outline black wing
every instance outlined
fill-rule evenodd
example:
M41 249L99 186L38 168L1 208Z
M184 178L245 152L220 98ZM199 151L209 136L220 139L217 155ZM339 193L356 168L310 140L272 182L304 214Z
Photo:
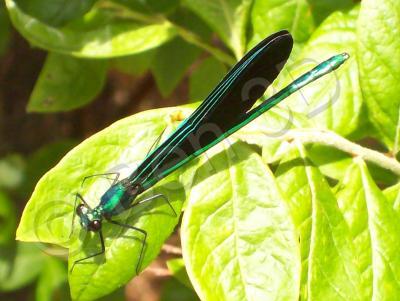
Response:
M286 62L292 49L293 41L289 31L280 31L263 40L246 54L229 72L198 108L186 119L182 123L174 133L152 152L145 159L128 179L135 184L140 184L145 190L179 167L191 157L200 154L205 147L211 143L237 123L244 114L251 109L257 99L261 97L270 84L274 81Z

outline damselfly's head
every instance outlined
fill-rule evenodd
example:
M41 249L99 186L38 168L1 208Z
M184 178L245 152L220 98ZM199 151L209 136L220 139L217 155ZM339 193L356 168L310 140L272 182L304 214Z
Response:
M98 210L89 208L83 204L81 204L77 207L76 212L77 216L78 215L80 219L80 223L82 227L89 231L97 232L101 230L102 224L102 217L100 213Z

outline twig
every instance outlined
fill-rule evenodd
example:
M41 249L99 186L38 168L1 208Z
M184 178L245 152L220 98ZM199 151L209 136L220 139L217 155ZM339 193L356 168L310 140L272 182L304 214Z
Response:
M182 249L178 247L171 245L168 244L164 244L162 247L162 251L168 254L177 255L182 255Z
M298 129L294 130L291 130L282 136L284 140L297 140L304 144L315 143L331 146L350 154L354 156L358 156L364 160L374 163L379 166L391 171L395 174L400 176L400 162L393 158L388 157L380 152L363 147L346 139L339 135L333 132L325 130L303 129Z
M146 271L153 274L158 277L168 277L172 276L172 274L168 269L162 268L158 268L150 267L146 269Z
M97 7L101 8L102 9L106 9L113 10L116 15L121 18L131 19L131 20L140 22L148 24L154 24L161 23L165 20L163 18L157 15L147 15L134 11L128 7L124 5L109 1L100 1L102 2L98 2Z
M212 55L220 61L230 66L236 62L235 58L225 52L202 40L198 35L183 27L169 20L164 16L160 14L156 15L147 15L139 13L135 11L124 5L109 1L103 1L98 4L100 8L113 10L115 14L122 18L127 18L136 21L149 24L160 23L167 22L176 29L178 34L185 40L190 43L195 45L203 49Z
M230 65L228 66L234 65L236 61L235 58L223 51L215 47L210 44L205 42L197 35L187 29L169 21L176 28L178 33L182 38L188 42L197 46L203 49L212 55L217 59L225 64Z

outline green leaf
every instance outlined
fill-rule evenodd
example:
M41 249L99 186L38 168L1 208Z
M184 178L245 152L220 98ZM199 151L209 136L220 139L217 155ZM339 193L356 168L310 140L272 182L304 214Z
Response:
M15 0L16 4L25 12L43 22L56 27L64 25L71 20L82 16L92 8L93 4L98 0L68 0L70 1L60 0L45 1L39 0Z
M364 191L361 171L357 165L353 163L345 170L345 174L342 181L339 185L338 191L336 195L339 206L348 225L351 237L354 244L356 263L359 269L362 283L362 286L359 292L364 300L372 300L373 287L372 284L374 271L370 269L372 263L371 236L370 238L368 219L368 210L366 200L366 191Z
M195 301L199 300L199 299L193 290L186 287L176 280L174 279L169 279L163 286L161 294L160 301Z
M175 258L177 259L172 259L167 261L167 266L169 270L178 281L179 281L187 287L193 290L193 288L186 270L185 264L182 258Z
M131 75L138 76L142 75L149 70L154 57L157 51L154 50L150 50L145 52L139 53L135 55L117 58L113 60L113 66L123 72Z
M236 58L239 59L244 55L246 47L246 32L249 13L252 1L250 0L220 0L216 1L212 0L187 0L183 3L197 14L216 32L217 32L222 39L232 50L235 54Z
M1 2L0 7L0 57L4 54L7 49L9 43L10 35L10 26L8 17L3 2Z
M117 18L114 15L108 16L103 11L95 10L84 16L80 23L70 26L62 28L57 28L50 26L31 16L23 12L13 0L5 0L9 13L12 22L19 32L31 43L36 46L47 50L82 57L103 58L130 55L142 52L157 47L172 38L176 33L175 28L167 21L155 24L145 25Z
M24 287L30 283L38 276L42 269L45 257L41 250L37 245L19 242L15 245L7 246L1 246L0 251L0 291L12 291Z
M400 7L396 0L368 0L362 1L360 15L357 26L358 28L358 62L359 66L362 91L369 110L369 115L384 142L396 153L399 149L400 145L400 115L399 111L400 105L400 85L398 84L400 76L400 40L396 38L400 35Z
M289 30L293 37L296 44L303 44L308 40L315 28L315 24L313 16L311 13L311 7L307 0L278 0L274 1L264 0L255 0L251 12L251 23L252 35L248 46L248 50L266 37L280 30L285 29Z
M144 3L149 7L150 7L152 12L157 13L169 13L178 7L180 3L180 0L145 0ZM140 2L144 2L141 0L136 0L136 1Z
M88 139L72 150L52 169L40 180L23 213L17 232L17 239L27 241L37 241L69 246L69 268L77 260L99 251L100 247L98 236L86 233L75 218L75 232L70 241L72 218L74 214L74 193L80 192L91 206L98 204L99 198L110 185L109 181L95 178L81 187L82 180L85 176L112 171L121 171L121 178L127 176L146 155L151 146L167 126L166 136L175 124L171 122L172 116L178 109L170 108L141 113L119 121ZM128 230L103 222L106 250L105 254L87 262L87 264L77 264L69 277L72 298L79 300L91 300L110 293L118 287L128 282L135 274L135 267L137 266L143 237L138 231ZM173 230L179 219L173 215L167 204L162 199L142 205L121 216L124 220L121 221L143 229L148 233L145 252L139 268L144 269L157 255L163 243ZM178 175L173 174L139 197L138 201L156 193L164 193L179 214L184 198L184 192L177 179ZM191 110L181 108L178 112L191 112Z
M119 5L123 5L121 6L125 7L131 11L134 12L146 15L150 15L151 13L151 8L146 5L147 1L145 0L113 0L111 3L111 7L113 3L117 3Z
M170 13L178 7L180 0L112 0L127 7L133 11L138 12L142 14L146 14L150 15L160 13L158 14L165 13L163 14Z
M362 278L363 284L359 291L362 294L363 300L395 300L400 293L400 284L399 280L400 272L400 259L398 256L398 246L400 242L400 234L398 230L400 221L396 212L376 185L369 173L366 164L360 159L354 159L354 164L348 170L345 178L337 195L339 204L349 227L353 240L356 252L355 258L362 274Z
M346 223L339 209L334 196L327 182L317 168L307 158L307 154L303 146L294 142L296 147L292 148L281 161L276 172L277 181L281 190L284 194L290 211L298 231L300 241L302 272L300 286L300 300L360 300L359 292L361 285L357 268L354 262L354 251Z
M282 136L289 130L295 128L304 128L311 127L309 120L302 115L285 108L283 108L284 103L273 108L249 124L238 132L234 134L234 136L250 144L258 145L262 147L263 161L269 164L279 161L286 153L290 147L290 146L287 142L282 140Z
M189 44L180 38L177 38L162 46L158 49L151 67L151 69L157 83L158 88L164 97L168 96L175 88L179 83L187 70L200 53L200 49L194 46Z
M357 4L357 1L349 0L339 0L335 1L327 0L307 0L312 10L313 15L317 24L321 23L321 22L333 12L337 10L347 11Z
M125 289L123 286L112 293L106 296L99 299L96 299L96 301L125 301L126 299Z
M7 195L0 191L0 230L1 228L0 235L0 246L10 242L14 240L15 235L16 223L16 208Z
M37 301L42 301L63 300L63 301L70 300L69 296L69 292L67 282L68 278L67 268L65 264L59 260L51 257L47 257L43 269L39 277L36 287L36 291L35 293Z
M181 6L171 14L168 15L168 20L180 27L184 29L184 31L188 32L197 36L199 39L208 40L211 38L212 33L210 27L196 14L188 8L184 6Z
M368 162L366 162L369 172L374 180L375 183L379 186L386 187L392 185L393 185L398 182L399 177L395 174L389 170L387 169L372 163Z
M307 154L310 160L318 167L322 174L331 178L336 179L343 179L347 169L352 163L352 159L349 154L343 152L335 148L323 145L319 145L315 144L307 147Z
M115 291L110 294L107 295L97 299L96 297L96 301L123 301L127 300L126 297L127 299L125 292L125 288L126 287L122 286ZM64 301L64 299L61 300Z
M26 163L25 176L23 182L18 189L18 191L22 196L26 197L30 196L38 180L51 168L70 150L77 144L75 141L64 139L66 140L60 140L56 142L48 144L42 147L29 156Z
M26 162L24 160L21 155L15 154L10 154L0 160L0 188L15 189L20 186L24 180L24 176L26 165L25 167Z
M50 53L47 58L29 100L28 111L33 112L55 112L71 110L82 106L92 101L97 94L101 91L106 77L107 65L107 61L103 60L92 60L75 58L70 56L54 53Z
M309 70L317 64L334 55L343 52L348 52L352 57L340 68L336 72L326 76L302 89L300 93L296 93L288 99L287 103L291 109L297 112L305 114L319 128L329 129L344 136L352 134L360 126L362 115L362 107L363 99L359 83L358 67L356 57L356 38L355 29L358 12L358 7L357 7L347 14L340 12L335 12L315 31L293 66L289 66L290 73L284 78L286 83Z
M191 101L196 100L201 100L205 99L212 90L220 81L226 73L226 69L224 65L213 57L209 57L201 63L195 71L191 74L189 81L189 97Z
M195 184L190 192L189 199L182 222L181 234L184 260L191 281L201 300L272 300L279 299L295 300L298 296L298 284L300 273L298 244L293 225L286 210L282 196L278 189L271 171L263 163L259 156L243 143L235 143L225 150L221 144L208 151L208 161L197 169Z
M383 192L386 198L392 206L399 216L400 218L400 183L397 184L392 186L384 190Z

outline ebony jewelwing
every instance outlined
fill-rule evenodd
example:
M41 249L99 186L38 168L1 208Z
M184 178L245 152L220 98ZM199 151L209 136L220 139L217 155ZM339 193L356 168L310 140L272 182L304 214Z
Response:
M334 56L320 64L294 81L275 95L264 101L258 106L252 109L252 107L278 75L286 62L292 50L293 40L289 32L285 31L280 31L266 38L247 53L229 72L197 109L179 125L177 129L163 142L146 156L142 163L125 179L118 181L119 173L111 173L95 175L84 178L83 182L88 178L96 176L115 175L114 181L110 188L101 196L100 201L95 208L91 208L80 194L76 194L75 205L82 227L89 231L98 232L101 245L101 251L74 262L71 271L77 263L81 262L104 253L105 247L102 231L102 221L105 220L113 224L138 231L143 235L142 245L136 270L136 274L142 259L147 234L145 230L111 219L126 210L157 198L163 198L176 216L175 211L167 198L159 193L150 198L135 202L137 196L150 188L163 178L244 126L301 88L336 69L348 59L349 55L345 53ZM76 202L79 198L83 202L76 208Z

